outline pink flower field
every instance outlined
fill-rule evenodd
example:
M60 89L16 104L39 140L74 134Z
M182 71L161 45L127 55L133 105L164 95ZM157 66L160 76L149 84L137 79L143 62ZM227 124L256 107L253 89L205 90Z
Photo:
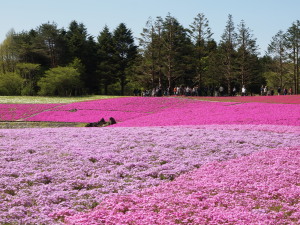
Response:
M23 119L34 115L54 108L60 105L61 104L0 104L0 121L13 121Z
M244 96L224 97L192 97L192 98L201 100L210 101L229 102L255 102L268 103L272 103L279 104L277 103L286 104L300 104L300 99L299 95L276 95L274 96Z
M34 128L12 129L0 129L0 224L79 224L134 224L141 225L164 224L300 224L300 96L266 96L231 100L224 97L221 103L217 97L214 101L205 101L201 98L183 98L173 97L151 98L133 97L106 99L64 104L0 104L0 121L22 120L27 121L78 122L87 123L114 117L118 124L105 127Z

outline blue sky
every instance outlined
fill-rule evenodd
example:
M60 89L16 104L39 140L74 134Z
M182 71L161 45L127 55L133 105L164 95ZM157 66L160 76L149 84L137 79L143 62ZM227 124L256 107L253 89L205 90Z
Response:
M149 17L155 18L158 16L164 17L169 13L179 21L184 27L188 27L192 23L195 16L199 13L203 13L207 18L213 33L213 38L218 42L224 30L228 18L228 14L232 14L236 28L240 21L244 20L246 24L252 31L262 54L266 51L272 37L280 30L286 31L296 20L300 20L300 0L147 0L53 0L14 0L10 1L4 0L0 0L1 11L0 14L0 43L4 40L8 31L12 28L17 32L26 31L34 29L43 23L52 22L56 22L59 28L63 27L67 28L71 21L75 20L82 23L86 26L88 33L96 37L106 24L112 30L116 28L122 21L132 30L134 37L139 37Z

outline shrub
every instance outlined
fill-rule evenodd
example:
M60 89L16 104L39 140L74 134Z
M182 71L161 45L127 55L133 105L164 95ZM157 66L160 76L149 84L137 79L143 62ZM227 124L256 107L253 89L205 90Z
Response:
M9 72L11 73L0 74L0 95L20 95L21 93L22 88L23 80L19 74Z
M71 67L58 67L49 70L45 72L45 75L38 83L40 90L37 94L44 96L52 96L56 95L63 96L70 96L79 95L83 87L83 83L80 79L80 73L75 69Z

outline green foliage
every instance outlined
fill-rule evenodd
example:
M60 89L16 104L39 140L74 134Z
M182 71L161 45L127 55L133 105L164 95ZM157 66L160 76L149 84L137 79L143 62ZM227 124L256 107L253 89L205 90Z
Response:
M98 37L97 49L97 53L99 61L97 71L98 81L100 86L103 86L104 90L104 94L108 94L108 86L116 82L117 80L115 64L115 60L114 53L115 53L113 41L113 36L108 27L106 25L103 30L100 33ZM100 93L103 92L101 88Z
M38 93L39 95L46 96L52 96L56 95L61 96L73 96L80 95L83 87L83 85L80 79L80 73L75 69L71 67L57 67L46 71L45 75L38 83L39 88L40 86L40 90Z
M292 76L289 74L284 74L283 77L277 76L279 75L275 72L269 71L270 72L265 72L263 75L267 83L267 86L270 87L276 88L279 87L287 87L291 86L291 85L293 81Z
M113 56L116 63L115 64L115 68L116 74L121 86L121 95L124 95L125 90L125 86L127 83L127 75L126 71L132 66L133 62L136 57L137 53L137 47L134 43L134 38L133 38L131 30L127 28L125 24L121 23L114 31L113 36L114 52Z
M84 74L86 70L85 71L85 67L84 65L79 58L75 58L68 66L69 67L71 67L77 70L77 73L78 71L80 75Z
M41 74L41 68L39 64L25 63L19 63L16 65L16 69L18 73L24 80L23 87L21 93L23 95L35 95L37 91L37 82L40 78Z
M209 26L208 20L203 13L198 13L187 30L178 20L169 14L165 18L159 17L148 20L139 40L139 48L135 45L132 32L122 22L111 33L107 25L100 33L96 40L88 33L84 24L72 21L67 29L57 27L57 23L43 23L35 29L18 33L11 30L4 41L0 45L0 62L1 84L0 94L45 95L77 95L85 93L90 94L132 94L132 89L151 89L159 86L164 89L176 86L198 86L203 94L207 93L206 89L222 85L226 87L229 95L233 86L238 88L245 84L249 91L259 92L259 87L267 81L269 85L283 86L287 85L293 87L296 93L300 93L299 55L300 51L300 23L297 19L286 31L279 31L273 38L269 46L268 58L258 58L256 40L242 19L236 32L233 17L229 15L223 34L219 43L212 39L212 32ZM15 82L10 81L7 77L11 77Z
M15 71L15 67L17 62L17 51L15 47L14 46L14 32L12 29L7 35L5 40L0 45L0 73L13 72Z
M20 75L16 73L9 72L4 74L2 72L0 75L0 95L7 95L5 96L12 95L20 95L21 93L23 82L24 81Z

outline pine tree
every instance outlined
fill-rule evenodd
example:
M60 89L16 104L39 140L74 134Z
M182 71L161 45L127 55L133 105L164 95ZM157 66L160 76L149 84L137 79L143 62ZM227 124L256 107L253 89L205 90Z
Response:
M299 88L300 82L299 84L300 79L299 72L299 64L300 58L299 60L300 54L300 22L298 19L297 21L293 23L286 33L286 40L287 40L286 44L289 51L289 57L292 62L293 66L293 77L295 94L299 94L300 92Z
M286 63L287 62L286 39L283 31L281 29L276 35L272 37L272 40L268 47L268 54L273 57L273 58L275 62L275 71L274 71L277 76L279 81L278 86L282 87L283 88L286 84L285 80L289 80L286 76L287 72Z
M89 93L93 93L97 87L96 77L97 61L97 56L96 43L93 38L93 37L88 34L85 25L82 23L77 23L76 21L72 21L70 24L68 29L66 33L66 38L68 46L69 54L69 64L77 57L83 63L86 70L85 72L81 74L81 79L84 83L86 88Z
M100 33L97 39L98 41L97 45L98 63L98 68L97 72L98 76L98 80L99 84L103 85L104 89L104 94L107 95L108 93L108 86L116 82L116 75L115 77L116 72L114 69L114 64L115 64L113 56L114 54L113 38L112 34L107 26L106 25Z
M223 33L220 46L220 57L222 64L224 67L224 76L227 84L228 94L231 94L231 83L235 78L236 73L235 72L235 61L236 55L237 35L235 29L234 23L232 17L229 13L228 17L227 24Z
M125 91L125 87L127 83L127 70L129 69L137 55L137 46L135 46L134 41L131 30L127 28L125 24L121 23L114 31L113 36L114 50L114 56L116 64L115 63L117 74L117 76L120 83L121 89L121 95L124 95Z
M192 75L193 75L191 66L192 64L192 45L191 41L188 36L188 31L173 17L169 13L163 22L163 29L162 33L163 45L163 54L164 62L163 67L164 73L167 79L167 89L171 89L174 83L183 83L187 85L193 85L192 80Z
M195 63L195 72L197 82L200 89L201 90L202 90L203 86L202 82L208 67L208 56L209 54L207 50L207 46L210 40L211 42L212 40L212 36L213 34L209 26L209 22L208 20L203 13L199 13L194 19L194 22L190 25L192 40L194 45L195 57L194 55Z
M254 88L258 85L257 89L260 84L257 84L255 80L257 80L258 73L257 69L258 67L258 63L257 50L258 48L256 44L256 40L253 36L249 28L247 28L244 21L242 20L238 27L237 44L237 81L239 82L240 86L250 87Z
M160 26L156 26L158 23L149 18L146 24L146 26L141 34L141 38L139 38L140 53L142 57L141 59L141 63L139 66L139 70L142 75L146 77L146 79L150 80L150 85L152 89L157 86L161 86L161 82L160 69L159 62L161 62L160 56L161 48Z

